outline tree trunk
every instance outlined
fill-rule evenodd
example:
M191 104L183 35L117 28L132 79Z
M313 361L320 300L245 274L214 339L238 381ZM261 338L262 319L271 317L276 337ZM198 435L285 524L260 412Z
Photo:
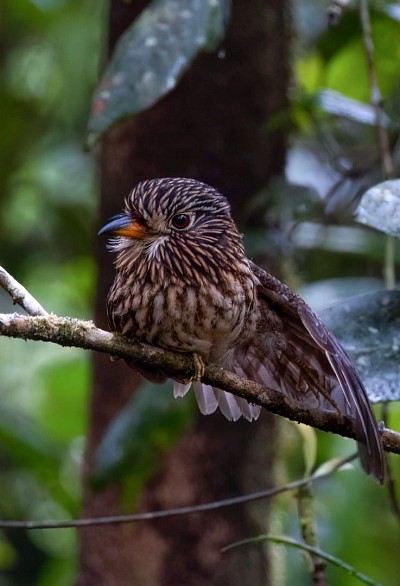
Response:
M261 221L247 212L247 203L254 194L266 185L270 177L283 172L287 127L268 132L267 122L272 115L281 114L287 109L289 39L286 4L278 0L234 0L227 36L219 53L201 55L186 74L176 89L149 110L109 131L101 144L101 201L99 225L122 207L123 199L137 182L146 178L169 176L189 176L214 185L231 200L234 218L242 228ZM80 533L80 562L78 582L79 586L157 586L268 585L269 563L261 544L237 549L223 555L220 550L224 545L259 533L267 523L268 503L259 504L136 524L83 529ZM276 430L273 416L264 412L257 423L229 423L219 413L209 417L199 416L196 425L184 434L177 445L163 460L158 471L143 492L140 502L140 510L156 510L215 500L267 487L271 484ZM101 354L93 356L94 380L85 464L85 479L89 477L93 454L107 427L140 384L139 376L120 362L111 363ZM120 484L114 484L102 491L92 492L85 481L83 517L123 513ZM99 273L95 317L97 325L105 327L105 297L112 280L111 255L105 252L104 242L98 242ZM127 3L111 0L109 50L146 3Z

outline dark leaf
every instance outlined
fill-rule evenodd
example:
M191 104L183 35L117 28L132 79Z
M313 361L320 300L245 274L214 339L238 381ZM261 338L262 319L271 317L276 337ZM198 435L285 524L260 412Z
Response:
M0 412L0 442L8 457L15 467L22 467L36 469L47 469L48 472L58 470L58 462L62 455L62 445L58 445L54 442L50 443L48 437L29 419L8 409L3 407Z
M352 297L326 310L320 314L325 323L335 334L343 344L360 374L372 402L393 401L400 401L400 290L385 290Z
M145 384L128 404L110 426L97 450L91 480L93 487L99 488L104 486L113 480L120 479L128 475L135 474L142 485L147 480L157 465L159 454L171 447L181 435L183 431L191 421L189 414L193 403L188 400L175 400L172 393L172 386L170 382L163 385L150 386Z
M129 117L151 106L164 95L173 89L181 76L201 50L214 50L223 36L229 8L229 0L154 0L141 14L120 38L112 58L103 76L100 86L95 94L88 129L89 133L88 144L93 144L101 134L111 126L122 119Z

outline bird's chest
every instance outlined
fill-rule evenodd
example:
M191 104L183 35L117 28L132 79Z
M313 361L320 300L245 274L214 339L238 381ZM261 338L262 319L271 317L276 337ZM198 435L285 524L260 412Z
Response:
M195 351L207 358L217 360L221 358L233 347L255 328L251 318L255 293L251 279L244 276L240 279L221 279L221 285L208 282L194 286L181 283L136 283L131 291L130 302L127 306L125 300L121 300L119 309L115 312L121 316L117 329L122 333L161 347L183 351Z

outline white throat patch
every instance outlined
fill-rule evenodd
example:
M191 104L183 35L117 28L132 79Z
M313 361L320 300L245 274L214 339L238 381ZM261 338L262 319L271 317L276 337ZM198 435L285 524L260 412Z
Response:
M146 254L150 261L151 260L158 259L159 257L159 249L167 240L168 242L169 236L167 235L163 236L160 236L156 239L153 241L146 244Z

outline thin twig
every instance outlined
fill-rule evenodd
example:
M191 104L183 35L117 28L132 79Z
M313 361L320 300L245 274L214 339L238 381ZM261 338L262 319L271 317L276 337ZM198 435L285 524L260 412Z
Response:
M252 538L246 539L223 548L222 551L225 552L236 547L253 543L267 541L296 548L321 558L349 573L351 575L369 586L383 586L371 578L360 572L353 567L342 560L326 552L311 546L285 535L276 535L268 534L266 535L262 535Z
M382 98L378 82L375 61L375 49L372 34L371 23L368 0L359 0L360 17L363 35L363 40L366 57L370 88L370 101L375 111L375 125L377 129L379 142L383 179L393 179L395 176L395 168L390 146L390 141L387 127L384 123L383 114L381 106L381 102ZM387 234L385 246L384 278L387 288L393 289L396 283L395 268L395 241L393 236Z
M312 484L310 482L300 486L297 495L297 500L299 519L301 531L304 543L314 549L318 549L317 530L314 513ZM327 582L325 570L326 564L324 560L317 554L313 551L309 551L311 563L311 570L312 584L315 586L327 586Z
M47 317L48 313L34 297L13 277L2 267L0 265L0 286L8 292L11 296L14 304L20 305L29 315L33 316L42 315Z
M356 458L358 454L353 454L345 458L341 459L324 473L317 472L313 475L286 484L286 485L226 499L195 505L164 510L132 514L70 520L57 521L53 520L41 521L26 521L0 520L0 529L8 528L39 529L76 528L128 523L152 520L209 511L238 505L266 498L270 498L286 492L299 489L302 486L311 482L317 482L328 477L345 465Z
M385 249L384 272L383 270L385 284L387 289L394 289L396 285L395 261L395 257L396 243L395 236L386 233L385 242Z
M381 104L382 99L377 78L375 59L375 49L372 34L371 23L368 0L359 0L360 14L363 36L363 40L367 63L370 86L370 101L375 111L375 123L378 133L381 155L382 166L384 177L387 179L393 178L395 174L394 162L391 153L388 131L384 122Z

